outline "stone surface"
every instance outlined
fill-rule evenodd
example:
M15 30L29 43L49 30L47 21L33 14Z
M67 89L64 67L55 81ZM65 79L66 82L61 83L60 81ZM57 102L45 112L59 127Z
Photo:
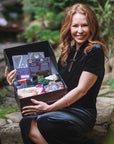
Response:
M113 124L114 122L114 109L113 107L113 111L112 111L110 119Z
M100 90L98 95L101 96L111 92L111 89L109 88L105 89L102 89Z
M100 97L98 97L97 100L97 124L101 124L106 122L110 122L110 117L114 107L114 98Z
M6 124L6 120L4 119L0 119L0 128Z
M19 124L18 123L14 123L12 124L8 124L3 127L2 128L0 131L1 144L23 144L20 131Z
M21 120L22 116L20 112L16 112L12 113L5 115L5 117L13 121L14 122L19 122Z
M8 97L5 99L4 106L5 107L17 107L18 106L16 101L15 98Z

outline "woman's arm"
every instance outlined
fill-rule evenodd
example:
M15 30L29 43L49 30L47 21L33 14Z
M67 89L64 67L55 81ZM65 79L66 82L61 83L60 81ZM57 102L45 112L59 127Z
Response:
M73 89L69 92L62 98L56 102L51 105L50 107L50 111L54 111L64 107L68 106L72 104L78 100L86 94L89 89L93 86L97 79L97 76L94 74L89 72L83 71L79 80L79 82L77 87Z
M32 102L36 104L35 106L25 106L23 109L23 113L22 111L23 115L25 112L25 115L29 115L34 113L35 111L37 114L42 113L48 112L55 111L68 106L72 104L78 100L86 94L89 89L93 86L97 79L97 76L95 74L85 71L83 71L80 77L79 81L78 86L69 92L63 97L54 103L50 105L49 105L43 102L32 99Z

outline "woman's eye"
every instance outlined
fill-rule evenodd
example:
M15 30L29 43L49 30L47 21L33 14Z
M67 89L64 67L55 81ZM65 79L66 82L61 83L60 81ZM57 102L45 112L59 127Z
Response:
M86 27L89 25L87 24L82 25L85 27Z
M71 27L78 27L78 25L74 25Z

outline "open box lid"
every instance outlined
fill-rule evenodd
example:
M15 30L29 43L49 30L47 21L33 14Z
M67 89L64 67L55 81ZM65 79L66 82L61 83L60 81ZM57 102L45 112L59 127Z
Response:
M57 74L58 72L57 64L54 52L52 46L51 48L51 43L50 45L49 41L43 41L41 42L36 42L28 44L23 45L10 48L8 48L4 49L4 56L6 64L8 67L9 71L13 70L14 68L13 63L12 56L19 55L24 55L28 53L29 52L44 52L45 56L46 57L50 57L51 63L50 62L51 68L51 73L53 74Z

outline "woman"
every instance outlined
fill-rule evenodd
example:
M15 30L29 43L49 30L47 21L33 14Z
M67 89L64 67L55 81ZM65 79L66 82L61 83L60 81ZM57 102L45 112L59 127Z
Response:
M50 105L43 102L32 99L30 100L36 105L24 107L22 113L26 116L21 120L20 125L21 130L24 144L34 144L32 143L41 144L93 144L93 142L85 136L85 133L92 130L93 126L95 125L96 119L96 98L100 88L104 75L104 54L106 54L106 49L105 45L102 41L99 34L99 27L97 18L93 11L87 6L83 4L76 4L69 8L66 13L61 31L61 41L60 45L62 52L58 64L59 72L68 87L68 93L64 97L60 99L56 102ZM6 67L6 72L7 81L12 85L15 78L16 74L15 70L9 73Z

